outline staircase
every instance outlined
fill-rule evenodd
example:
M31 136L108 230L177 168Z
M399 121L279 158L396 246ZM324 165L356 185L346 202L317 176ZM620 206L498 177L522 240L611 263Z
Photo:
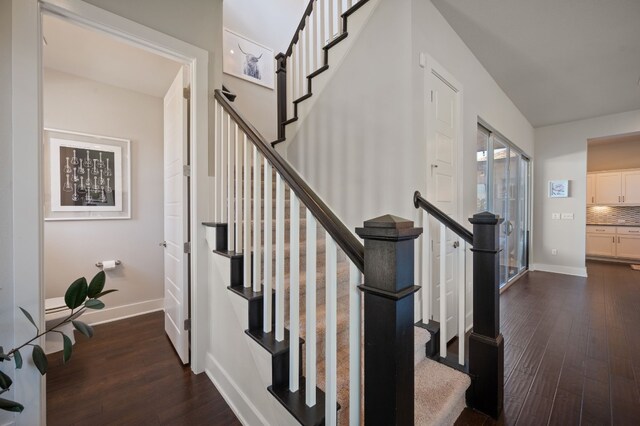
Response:
M485 369L492 358L484 353L483 365L465 360L464 337L460 342L460 355L457 361L447 357L446 342L433 321L413 323L413 260L391 276L404 277L398 290L389 291L369 285L377 280L377 261L383 265L388 259L380 258L373 243L368 250L272 146L290 139L313 105L313 92L318 93L331 77L330 67L336 67L349 50L349 39L354 40L379 0L311 0L287 52L278 55L278 139L270 145L232 105L229 91L215 93L215 195L214 222L204 224L212 229L214 249L212 255L228 259L230 276L223 278L232 304L246 299L247 335L252 348L262 348L270 357L271 370L268 391L298 423L305 425L362 424L366 418L392 424L443 425L453 424L468 401L490 404L477 396L485 389L484 373L472 374L474 386L467 372ZM383 245L392 240L413 251L413 241L421 232L410 222L389 216L372 221L358 232L366 241L387 231L377 228L389 226L402 237L377 238ZM425 223L434 218L469 242L475 242L472 235L461 226L431 208L425 215ZM384 341L367 340L374 323L392 333L389 343L397 349L387 349ZM392 360L388 372L365 370L385 359ZM424 266L425 253L418 252L415 261L422 264L422 279L431 273ZM496 336L480 339L472 353L478 352ZM367 300L392 310L367 311ZM410 370L413 386L397 378ZM379 397L396 400L391 405L375 403ZM413 411L411 418L403 417L400 407ZM479 235L486 240L494 228L488 228ZM410 366L402 361L407 354L414 359ZM394 311L397 303L405 303L401 311ZM408 329L400 327L401 317ZM384 319L392 311L397 315ZM487 288L477 285L478 292ZM401 342L413 342L409 347Z

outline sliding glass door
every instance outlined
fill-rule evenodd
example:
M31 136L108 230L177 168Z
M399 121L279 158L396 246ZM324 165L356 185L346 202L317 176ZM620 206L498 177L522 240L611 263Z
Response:
M526 156L507 140L478 124L477 181L477 205L478 211L487 210L499 215L504 220L500 227L500 284L503 286L526 269L528 265L528 252L529 196L529 161Z

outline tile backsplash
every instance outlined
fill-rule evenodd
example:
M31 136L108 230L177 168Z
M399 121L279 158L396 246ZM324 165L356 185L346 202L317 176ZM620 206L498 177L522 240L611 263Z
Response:
M587 224L611 224L615 225L619 224L632 225L640 225L640 206L587 206Z

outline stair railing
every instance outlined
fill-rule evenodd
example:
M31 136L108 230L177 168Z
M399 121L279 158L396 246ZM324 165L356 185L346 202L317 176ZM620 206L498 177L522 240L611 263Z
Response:
M346 17L365 4L369 0L311 0L309 3L286 51L276 56L277 63L278 135L279 140L284 139L284 128L286 121L296 116L295 108L297 103L305 99L311 95L311 86L310 79L327 67L327 50L341 39L346 30Z
M439 356L446 364L447 352L447 324L446 285L447 229L459 236L458 243L464 255L458 256L458 267L460 271L466 271L466 244L470 244L473 257L473 328L469 337L468 360L466 368L473 382L467 393L467 401L468 405L497 419L503 409L504 383L504 343L500 328L499 289L499 225L503 220L496 215L486 212L476 214L469 220L473 225L473 234L421 196L420 192L416 191L413 199L415 207L421 209L424 232L422 236L422 253L417 261L421 262L423 296L423 322L427 322L431 316L431 305L433 298L431 291L432 263L430 226L430 217L439 222L439 236L440 240L439 255L439 295L440 303ZM465 367L466 323L466 279L463 275L458 282L458 364Z
M360 424L361 318L361 295L358 287L362 282L364 267L364 247L286 161L278 154L255 128L246 121L220 90L216 90L214 111L215 121L214 155L216 177L214 215L215 222L227 224L227 246L230 251L244 254L243 286L263 295L263 333L275 333L276 342L285 341L285 205L286 191L290 196L290 297L288 314L290 319L289 342L288 388L291 393L304 391L306 405L313 408L317 403L317 359L324 356L325 370L325 424L336 424L337 387L337 247L341 248L350 260L349 277L349 402L350 424ZM326 335L325 354L316 354L316 228L318 224L326 231ZM300 202L306 209L306 320L305 353L300 356L298 343L300 334L299 240ZM275 250L272 241L273 225L272 211L273 207L272 176L275 171ZM304 388L299 374L301 357L304 359L305 373ZM275 306L269 296L275 288ZM264 197L264 219L261 206ZM263 192L260 186L264 176ZM275 270L271 267L274 260L275 255Z

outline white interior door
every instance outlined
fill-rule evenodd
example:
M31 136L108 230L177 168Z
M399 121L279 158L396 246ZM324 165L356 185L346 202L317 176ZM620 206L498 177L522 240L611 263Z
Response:
M458 210L457 198L458 116L458 97L456 91L438 76L429 70L428 84L427 133L428 177L427 192L428 200L445 213L456 219ZM447 230L446 237L445 287L446 301L446 333L447 341L457 335L458 306L457 301L457 263L458 249L453 246L459 237ZM441 242L439 222L431 218L430 231L432 238L432 281L432 304L431 311L435 320L443 324L440 311L440 246Z
M189 363L189 333L186 326L186 321L189 317L189 306L188 255L184 244L189 240L188 225L188 182L183 171L188 157L187 146L187 101L184 97L183 89L187 86L185 68L181 68L164 98L164 238L165 244L164 265L165 269L164 282L165 330L183 363Z

